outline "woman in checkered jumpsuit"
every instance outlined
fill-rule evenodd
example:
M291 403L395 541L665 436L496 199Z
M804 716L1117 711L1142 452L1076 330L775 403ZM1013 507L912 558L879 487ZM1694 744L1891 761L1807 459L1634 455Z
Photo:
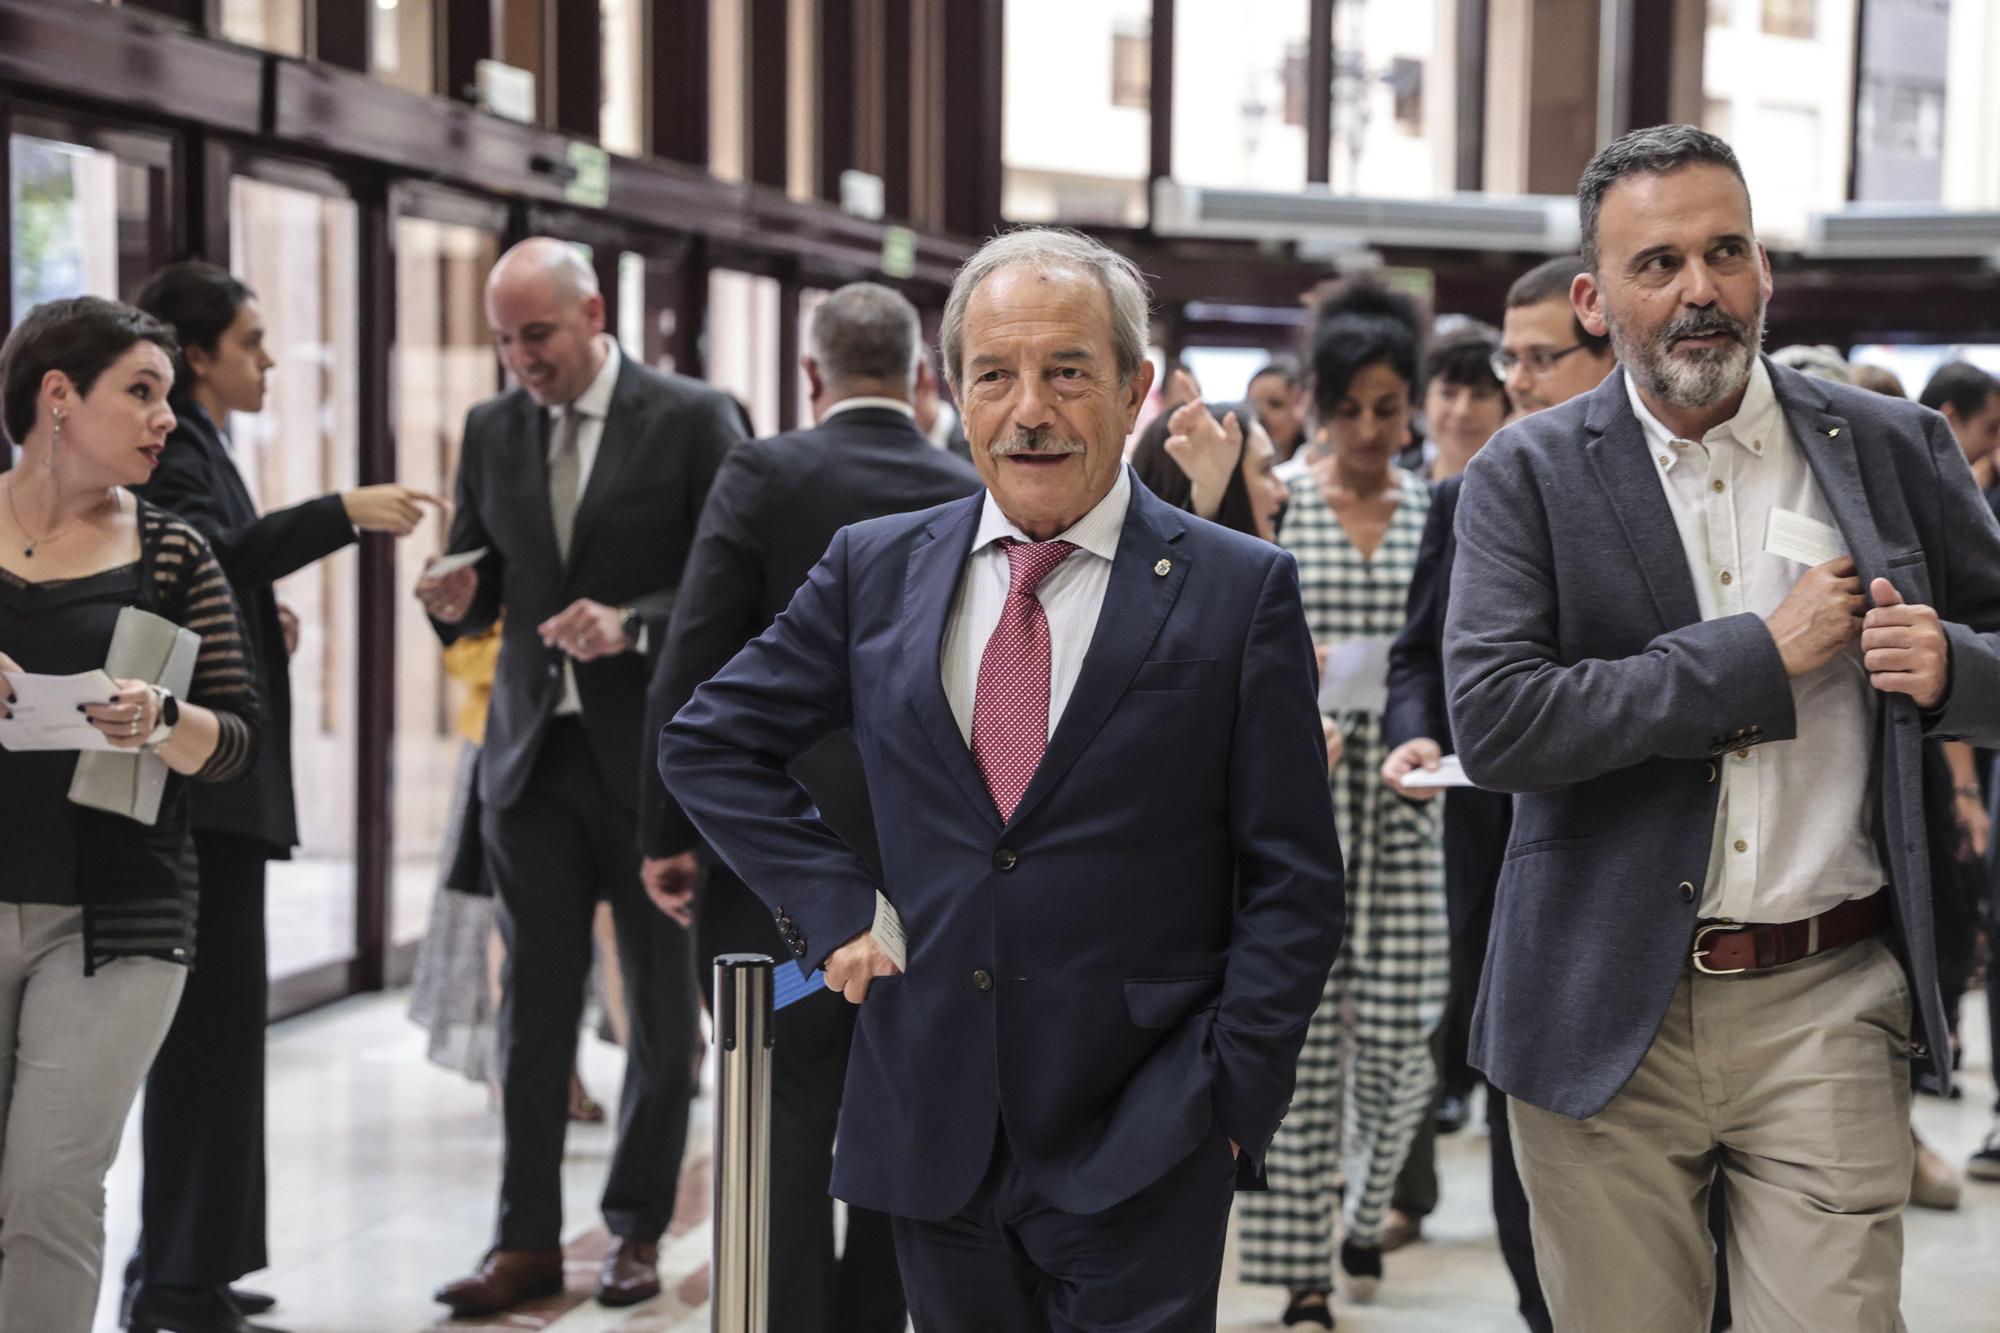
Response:
M1345 1235L1340 1258L1362 1300L1379 1274L1381 1233L1392 1190L1433 1094L1437 1075L1428 1042L1443 1015L1449 980L1449 936L1444 904L1438 803L1406 803L1378 777L1386 754L1379 710L1339 714L1345 749L1329 776L1346 869L1347 935L1306 1038L1291 1108L1267 1156L1268 1191L1241 1198L1241 1276L1245 1282L1286 1286L1294 1295L1287 1322L1325 1323L1322 1294L1332 1290L1334 1212L1342 1204ZM1422 479L1389 464L1407 429L1417 346L1415 330L1379 309L1388 299L1378 292L1361 300L1362 314L1336 307L1315 336L1315 378L1323 446L1308 473L1294 479L1279 541L1296 555L1306 616L1316 646L1397 634L1404 624L1406 595L1431 498Z

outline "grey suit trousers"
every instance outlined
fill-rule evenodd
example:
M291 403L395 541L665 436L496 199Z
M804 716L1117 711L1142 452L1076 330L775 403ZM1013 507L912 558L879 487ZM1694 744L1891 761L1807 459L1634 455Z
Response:
M1683 975L1649 1052L1629 1082L1600 1114L1581 1121L1511 1100L1515 1155L1530 1204L1534 1250L1558 1333L1706 1333L1714 1288L1714 1253L1705 1218L1709 1183L1719 1165L1729 1198L1728 1252L1735 1328L1742 1333L1901 1333L1902 1215L1913 1172L1909 1080L1911 997L1904 969L1881 940L1865 940L1775 970L1731 976Z
M89 1333L99 1292L104 1243L104 1180L117 1152L125 1120L176 1010L188 969L148 957L118 959L84 975L81 907L0 903L0 1323L0 1329L43 1333Z

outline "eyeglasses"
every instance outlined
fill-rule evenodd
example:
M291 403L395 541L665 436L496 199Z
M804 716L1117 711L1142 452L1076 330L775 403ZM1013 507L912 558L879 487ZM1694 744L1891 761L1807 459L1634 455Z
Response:
M1525 361L1534 377L1542 377L1550 373L1563 358L1583 348L1585 344L1578 342L1560 350L1534 349L1523 355L1502 351L1495 353L1490 360L1490 367L1495 377L1505 382L1519 365Z

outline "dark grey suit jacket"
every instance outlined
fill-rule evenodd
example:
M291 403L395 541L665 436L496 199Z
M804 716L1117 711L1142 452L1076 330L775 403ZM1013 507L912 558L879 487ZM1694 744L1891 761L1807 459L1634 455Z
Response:
M685 592L678 600L647 698L647 773L642 780L641 843L646 855L667 856L695 848L699 835L661 781L653 758L659 732L697 690L785 610L840 528L872 518L934 507L979 491L980 479L971 464L934 447L906 416L890 408L862 407L835 414L813 428L748 443L733 449L715 480L688 560ZM852 734L843 729L792 761L790 770L811 795L829 825L875 866L880 860L865 780Z
M1505 1092L1552 1111L1584 1118L1608 1105L1647 1052L1689 955L1717 807L1717 763L1734 750L1796 736L1792 690L1764 621L1750 613L1702 622L1681 541L1619 370L1592 393L1509 426L1472 461L1462 489L1446 642L1447 692L1460 757L1479 786L1521 794L1496 900L1492 945L1474 1018L1472 1059ZM1878 830L1892 891L1897 950L1910 974L1919 1030L1911 1051L1948 1077L1949 1050L1938 983L1921 785L1921 743L1927 731L1993 744L2000 736L2000 533L1943 418L1912 403L1811 379L1770 363L1775 393L1865 581L1886 576L1909 602L1932 604L1946 623L1952 651L1951 692L1938 714L1926 719L1906 695L1881 695L1875 746Z
M546 415L522 389L511 391L473 407L466 422L448 551L490 550L478 566L480 587L470 611L457 627L438 626L443 640L489 628L505 609L502 641L479 775L480 798L491 809L512 805L526 786L552 711L561 696L561 654L543 646L535 627L581 597L641 612L655 654L663 638L703 502L726 450L744 437L730 398L694 380L661 374L627 357L623 361L576 518L567 562L558 555L548 488ZM600 773L628 811L636 811L649 660L629 651L574 667L584 723Z

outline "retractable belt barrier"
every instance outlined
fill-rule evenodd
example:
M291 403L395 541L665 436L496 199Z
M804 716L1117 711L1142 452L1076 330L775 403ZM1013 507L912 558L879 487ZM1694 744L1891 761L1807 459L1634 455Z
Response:
M712 1329L717 1333L765 1333L767 1322L770 1204L771 1073L774 963L765 955L733 954L716 958L713 1013L717 1087L713 1161L714 1183L712 1281Z

